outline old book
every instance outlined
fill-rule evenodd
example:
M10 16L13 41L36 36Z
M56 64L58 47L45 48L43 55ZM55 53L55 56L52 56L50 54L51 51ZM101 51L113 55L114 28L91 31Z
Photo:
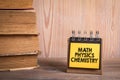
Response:
M0 55L0 71L12 70L16 70L17 68L17 70L22 69L34 68L38 66L37 62L37 58L38 54L37 52L27 52L29 53L25 53L18 55L19 54L14 55L16 54L12 55L14 54L4 55Z
M36 25L36 15L34 10L0 10L0 35L5 34L3 35L12 34L29 34L27 35L32 34L38 34L38 31Z
M36 24L29 24L31 23L27 24L19 24L5 23L0 23L0 35L35 35L39 34L37 29Z
M7 54L16 54L28 52L37 51L39 50L39 43L38 36L35 35L31 36L26 36L28 35L24 36L17 36L13 35L15 36L11 35L13 36L0 36L0 55Z
M33 2L33 0L0 0L0 9L27 9L32 8Z

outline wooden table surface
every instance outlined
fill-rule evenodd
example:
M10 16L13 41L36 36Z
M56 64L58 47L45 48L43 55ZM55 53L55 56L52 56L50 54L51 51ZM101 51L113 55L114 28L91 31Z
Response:
M8 71L4 72L0 72L0 80L120 80L120 59L117 59L113 60L115 59L105 60L103 63L103 73L102 75L80 74L66 73L67 63L67 62L66 58L62 58L60 59L39 59L39 63L41 66L39 68L31 70L27 70L15 71L10 72Z

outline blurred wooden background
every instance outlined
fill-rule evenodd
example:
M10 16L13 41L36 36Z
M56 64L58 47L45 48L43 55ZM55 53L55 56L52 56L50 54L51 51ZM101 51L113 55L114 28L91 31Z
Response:
M89 33L91 30L95 32L97 30L99 30L100 34L100 38L101 36L103 40L102 50L103 48L103 58L116 58L120 57L120 0L34 0L34 5L33 5L37 13L37 24L40 34L40 45L41 53L42 51L41 57L47 57L45 58L52 57L67 57L67 53L68 45L67 40L71 35L71 31L74 30L77 32L79 30L83 31L82 32L86 31ZM82 36L84 36L83 33Z

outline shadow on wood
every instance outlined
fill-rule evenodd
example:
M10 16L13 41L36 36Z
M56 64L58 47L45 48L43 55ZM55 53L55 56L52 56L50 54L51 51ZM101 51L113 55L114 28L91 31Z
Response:
M38 64L39 64L41 68L48 70L53 70L57 71L55 70L62 72L66 72L67 66L67 58L61 58L61 60L56 58L51 59L47 58L44 58L40 59L39 57Z

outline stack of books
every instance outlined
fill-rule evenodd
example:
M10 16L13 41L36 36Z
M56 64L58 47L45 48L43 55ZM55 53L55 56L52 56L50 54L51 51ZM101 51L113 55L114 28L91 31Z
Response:
M33 1L34 0L0 0L0 71L12 70L16 70L27 69L36 68L38 66L37 59L38 53L40 52L39 50L39 46L38 31L36 25L36 13L32 7Z

